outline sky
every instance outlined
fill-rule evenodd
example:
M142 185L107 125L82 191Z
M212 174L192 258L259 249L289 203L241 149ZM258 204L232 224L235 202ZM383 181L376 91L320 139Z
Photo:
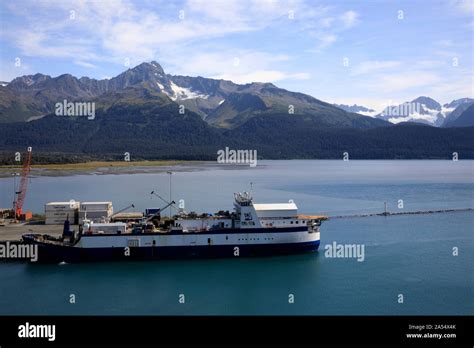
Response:
M135 0L100 0L88 1L42 0L33 1L18 0L0 2L0 81L9 81L18 76L41 73L53 76L69 73L77 77L86 76L99 79L110 78L145 61L155 60L170 74L208 77L231 80L237 83L271 82L279 87L308 94L327 102L362 105L380 110L388 105L411 100L422 95L431 97L443 104L462 97L474 97L473 82L474 0L419 0L399 1L351 0L327 1L305 0Z

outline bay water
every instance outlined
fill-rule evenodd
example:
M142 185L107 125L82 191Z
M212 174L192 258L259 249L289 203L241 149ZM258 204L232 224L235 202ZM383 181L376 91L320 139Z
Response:
M425 315L474 314L474 211L463 211L432 214L358 217L352 215L383 212L385 201L390 212L474 208L474 161L340 161L295 160L291 161L259 161L257 168L241 166L209 165L194 168L176 167L171 178L171 196L176 201L183 200L187 211L205 212L232 209L233 192L252 190L255 202L264 203L295 201L301 214L349 215L353 217L331 219L321 224L321 250L312 254L258 258L48 265L20 263L0 263L0 314L76 315L80 314L123 315L238 315L270 314L311 315ZM47 201L112 201L116 211L134 202L136 211L165 204L150 193L152 189L168 200L170 193L170 177L166 172L118 173L105 175L35 176L30 181L25 208L41 214ZM364 245L365 257L361 263L355 258L331 258L326 255L324 246L334 243ZM0 207L10 207L13 195L13 178L1 178L0 183ZM71 303L72 294L76 303Z

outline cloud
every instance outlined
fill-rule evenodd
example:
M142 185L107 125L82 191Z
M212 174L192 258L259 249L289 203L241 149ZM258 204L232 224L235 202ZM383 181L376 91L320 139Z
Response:
M295 0L276 1L272 0L228 0L224 1L188 0L180 4L176 2L161 6L146 2L138 3L127 0L84 1L78 2L70 1L44 0L44 1L28 3L28 12L23 7L14 3L8 5L10 10L21 18L23 30L11 30L15 33L9 39L19 48L24 55L58 58L71 58L85 62L97 61L121 63L126 57L135 63L156 58L159 53L170 46L187 45L228 35L261 30L271 25L277 26L277 22L289 23L288 12L292 10L297 18L306 20L321 14L314 11L316 7L308 5L303 1ZM185 17L179 18L181 10Z
M241 73L235 72L226 73L221 75L213 76L213 78L218 79L230 80L236 83L242 84L254 82L275 82L285 80L306 80L310 78L310 75L306 73L297 73L293 74L280 71L272 70L261 70L245 73Z
M472 15L474 12L474 1L470 0L451 0L450 5L456 10L461 13L462 13L473 16Z
M323 28L327 28L331 27L331 26L335 19L332 17L325 17L327 18L322 18L319 22L321 27Z
M318 26L312 26L310 32L309 30L309 35L317 39L318 43L315 48L306 50L306 52L316 53L320 53L323 49L328 47L337 41L342 32L354 26L359 23L358 16L359 18L358 12L352 11L347 11L337 17L327 17L321 18L318 22Z
M401 61L365 61L355 66L351 71L351 76L355 76L372 73L397 67L401 65Z
M20 49L21 55L62 59L70 59L72 63L89 68L105 63L123 64L124 60L129 60L132 65L156 59L160 60L171 53L182 52L188 59L191 51L195 56L208 48L206 44L213 40L236 34L244 34L265 29L293 31L300 33L316 40L316 52L333 44L338 40L339 32L347 29L357 23L358 14L353 10L337 14L331 6L324 6L301 0L229 0L223 1L189 0L156 6L150 2L137 3L129 0L75 1L44 0L39 2L28 3L28 12L21 5L14 3L8 4L10 10L21 19L22 29L12 30L10 41ZM298 76L289 74L282 69L268 65L255 70L268 72L281 71L286 78ZM288 16L290 10L294 11L295 19L291 21ZM267 76L278 78L276 74L272 73ZM184 11L184 17L180 17L180 11ZM249 75L244 71L242 76ZM221 71L217 75L226 73Z
M428 38L423 31L412 37L401 37L404 41L404 49L395 49L396 43L388 49L390 28L379 22L365 23L362 19L383 20L377 14L384 9L376 6L368 8L358 3L339 3L335 5L320 5L311 0L181 0L177 1L157 0L144 0L137 2L130 0L86 0L76 1L50 0L32 1L22 0L18 2L3 2L0 11L5 9L7 30L0 31L3 46L30 64L33 73L45 68L44 61L70 63L72 72L80 66L87 68L98 67L90 73L96 77L113 75L123 70L124 59L128 58L132 66L145 61L158 60L168 73L226 78L241 82L259 81L263 82L290 81L285 87L297 90L306 90L317 95L338 96L343 85L350 82L354 95L397 99L432 93L443 96L443 91L450 95L456 91L465 93L469 86L464 80L461 69L472 63L472 42L466 34L453 34L451 23L466 31L465 25L473 19L464 18L465 14L472 14L472 1L450 1L443 9L455 19L446 18L446 29L441 36ZM3 63L2 76L17 76L24 71ZM340 70L340 60L342 56L352 57L350 69ZM459 67L452 69L452 57L459 57ZM313 56L304 52L322 52L317 63ZM289 20L287 13L294 10L294 20ZM184 10L184 19L179 18L179 10ZM318 76L317 80L305 82L308 78ZM374 24L379 25L380 31L373 31ZM359 25L361 32L350 32ZM426 44L419 50L420 40ZM432 15L431 9L425 9L428 15ZM69 17L74 10L74 20ZM402 61L409 56L412 61Z
M463 97L467 97L474 98L474 88L472 82L474 79L474 74L471 69L467 68L467 69L459 71L459 75L457 78L456 76L448 78L436 84L429 86L429 93L435 96L439 96L445 100L449 101Z
M230 80L237 83L264 82L274 82L284 80L305 80L310 78L309 72L295 71L291 63L293 58L287 55L281 54L271 54L264 52L242 51L223 50L209 53L198 53L190 57L184 53L176 52L169 56L164 56L163 59L172 74L174 72L185 75L204 76L219 79Z
M97 59L97 55L93 51L91 45L82 43L78 40L73 42L63 38L55 38L51 36L46 32L27 30L18 30L16 32L18 40L17 45L23 55L34 57L74 58L79 58L82 60L93 60Z
M436 50L434 53L434 54L439 56L452 58L457 57L459 57L459 55L457 51L449 50Z
M453 46L453 44L452 40L444 39L445 40L440 40L436 42L439 45L445 47L449 47Z
M75 64L83 67L90 68L97 68L97 66L91 63L90 63L83 61L79 60L75 60L74 63Z
M331 45L337 41L338 37L337 35L332 33L327 33L320 32L316 33L312 33L312 35L311 36L315 38L318 42L315 48L310 49L306 50L306 52L313 53L320 53L324 50L323 49Z
M413 64L415 68L426 69L439 68L444 66L447 64L446 61L438 60L433 60L427 59L429 60L420 60Z
M357 12L351 10L344 13L339 17L340 21L341 21L344 28L350 28L357 24L359 22L358 18L359 16Z
M399 91L410 90L408 89L430 86L441 81L441 78L437 74L429 72L417 71L409 71L411 72L401 73L385 74L380 76L374 86L376 90L377 90L389 93Z
M323 48L328 46L333 43L337 41L337 35L333 34L318 34L317 37L320 42L319 48Z

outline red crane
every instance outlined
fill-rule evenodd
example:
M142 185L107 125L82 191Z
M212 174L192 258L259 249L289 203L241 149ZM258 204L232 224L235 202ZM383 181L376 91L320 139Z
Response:
M26 195L28 183L28 176L30 171L32 154L32 148L28 147L25 161L24 162L22 171L21 176L21 180L19 190L15 193L17 194L17 198L14 203L15 218L19 218L23 213L23 206Z

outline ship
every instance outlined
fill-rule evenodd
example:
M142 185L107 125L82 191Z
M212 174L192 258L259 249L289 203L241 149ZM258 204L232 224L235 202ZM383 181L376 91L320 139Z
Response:
M37 245L38 262L72 263L83 262L177 259L188 258L205 258L269 256L312 252L317 251L320 243L320 224L327 217L318 215L298 215L298 208L292 200L287 203L259 204L253 203L252 195L248 192L234 193L234 208L232 212L220 211L215 214L201 214L181 212L173 217L161 217L162 208L138 222L130 223L111 222L105 223L94 223L86 219L77 231L69 231L69 222L65 220L63 234L59 237L31 233L22 235L22 243ZM175 204L171 201L167 206Z

